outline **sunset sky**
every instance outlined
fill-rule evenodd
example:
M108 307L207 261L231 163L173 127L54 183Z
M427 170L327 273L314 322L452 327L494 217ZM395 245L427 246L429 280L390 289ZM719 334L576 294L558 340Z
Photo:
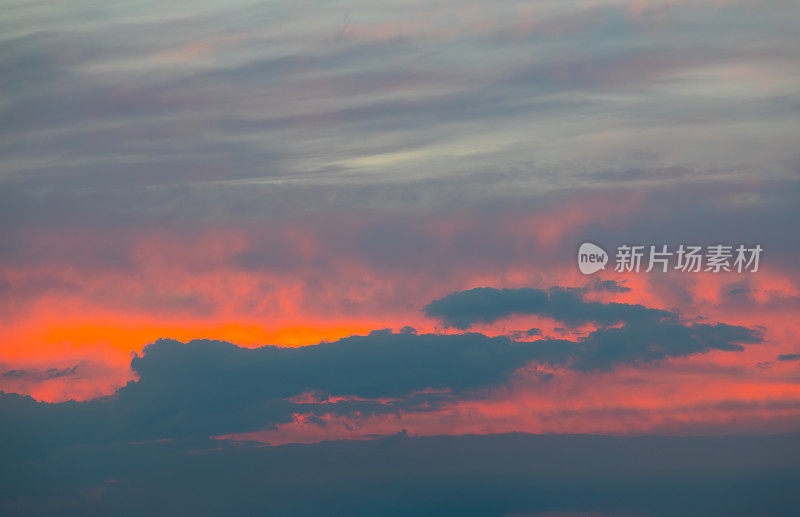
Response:
M800 34L800 3L792 0L355 1L108 2L1 0L0 30L0 453L0 513L119 514L123 504L131 513L170 514L180 506L196 513L361 514L558 515L791 514L785 490L800 481ZM756 272L616 272L614 251L624 245L759 245L764 249ZM599 243L611 256L605 271L581 275L576 254L581 242ZM575 470L577 449L596 466L616 450L625 468ZM255 504L253 479L267 480L275 494ZM694 472L699 482L682 481L673 469ZM229 481L215 478L217 467L230 471ZM606 492L606 473L621 482ZM341 475L351 483L335 497ZM304 501L303 486L320 497Z

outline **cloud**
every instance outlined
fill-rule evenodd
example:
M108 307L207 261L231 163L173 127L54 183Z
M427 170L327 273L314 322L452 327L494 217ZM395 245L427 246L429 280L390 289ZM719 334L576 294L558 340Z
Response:
M191 515L256 514L303 516L320 515L432 515L603 515L704 516L710 513L734 516L793 514L796 488L800 480L800 441L798 435L701 437L631 437L507 434L459 436L415 437L401 433L384 439L266 447L215 440L189 440L131 444L96 444L67 448L54 455L36 451L0 471L0 514L22 513L72 515L103 514L172 515L177 512Z
M541 329L537 328L532 328L522 331L513 331L508 335L514 339L525 339L533 337L542 335Z
M50 368L45 370L31 369L11 369L1 374L0 377L14 379L39 380L44 380L53 379L75 375L79 365L74 365L74 366L61 369L57 368Z
M4 18L0 53L2 206L1 222L37 219L52 229L67 220L128 222L180 214L190 221L199 213L218 221L287 205L294 213L325 204L340 207L375 203L374 188L396 205L438 209L446 196L460 205L465 198L495 199L497 193L525 198L548 196L554 190L629 179L679 181L685 195L687 182L733 166L748 175L747 192L762 191L763 169L788 177L796 166L793 123L785 117L797 107L796 45L791 36L795 18L776 8L752 10L746 1L711 5L681 2L644 8L634 16L627 6L612 3L547 5L533 13L525 3L473 6L467 16L453 3L442 3L437 16L407 4L388 11L364 4L344 20L338 11L277 15L269 7L232 4L212 8L176 8L168 16L135 18L122 8L98 14L97 23L85 24L82 11L61 6L47 12L33 5L18 6ZM173 60L188 50L204 49L201 59ZM766 25L775 29L766 42L761 32ZM286 203L287 192L302 199ZM265 23L255 31L251 19ZM481 174L483 181L462 181Z
M744 351L742 344L758 343L762 341L761 333L756 330L719 323L714 325L704 324L683 325L675 322L644 323L634 322L621 327L604 328L593 332L584 340L580 342L582 346L581 353L575 356L571 364L572 368L582 371L588 371L608 369L620 363L637 364L673 357L682 357L711 350L736 351Z
M555 288L547 292L534 288L500 289L481 287L465 291L456 292L428 304L424 309L427 315L440 319L448 326L465 329L477 323L491 323L508 316L519 314L529 314L549 317L572 326L588 323L611 325L623 322L646 321L653 322L677 317L672 312L635 305L619 303L584 302L580 293L569 289Z
M12 394L0 395L0 413L6 442L52 441L55 434L67 440L150 440L167 437L208 436L265 429L290 421L295 413L355 415L430 411L457 400L484 397L486 389L507 384L518 370L533 362L581 372L601 372L622 365L637 365L716 350L741 351L747 345L763 341L759 330L724 324L686 324L676 319L672 313L633 305L582 302L575 292L558 289L547 294L536 289L502 290L484 288L451 295L445 307L457 308L458 317L485 316L488 299L502 309L488 313L494 317L506 311L532 308L571 321L623 322L621 327L602 327L577 340L544 338L534 341L516 341L505 336L492 337L472 332L456 334L417 334L407 327L397 333L385 329L311 346L288 348L268 346L250 350L224 341L196 340L187 343L164 339L149 345L130 364L138 379L119 389L114 395L89 401L46 404ZM71 375L76 367L45 372L48 376ZM304 395L317 393L334 399L297 400ZM460 295L480 303L467 305L466 313ZM537 334L537 329L528 330L526 338Z
M600 281L599 279L595 279L593 283L589 286L594 290L603 292L618 293L628 292L632 290L624 285L624 283L613 280L608 280Z
M777 360L782 361L789 361L800 360L800 353L795 353L791 354L781 354L777 356Z

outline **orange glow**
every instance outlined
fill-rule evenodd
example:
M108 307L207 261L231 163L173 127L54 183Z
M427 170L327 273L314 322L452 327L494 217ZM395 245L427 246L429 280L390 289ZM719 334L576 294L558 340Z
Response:
M406 429L411 435L478 434L509 432L549 433L670 434L696 430L703 434L715 434L719 432L785 432L797 429L800 424L800 373L785 371L774 377L763 372L747 372L744 380L698 370L681 371L693 363L689 358L669 362L665 368L641 370L625 368L609 373L586 375L573 372L552 370L557 375L548 381L531 382L521 378L512 388L493 390L488 397L455 403L433 412L391 414L382 416L354 416L322 415L323 425L301 413L296 414L290 423L280 425L274 430L226 435L219 438L260 441L268 444L307 443L330 439L362 439L377 435L391 435Z
M740 353L714 352L605 373L585 374L533 364L519 371L508 386L495 388L433 411L387 416L324 416L325 427L301 413L277 430L232 436L275 443L393 434L405 428L412 434L479 433L514 431L631 433L710 432L717 430L800 429L800 369L796 363L775 361L779 354L800 352L800 327L796 317L800 280L791 273L766 266L756 274L616 274L612 267L592 278L581 275L572 261L551 250L591 220L616 225L631 207L587 199L544 214L524 214L500 226L483 224L479 217L432 218L421 231L430 246L423 261L412 251L396 263L392 253L375 258L326 238L325 231L297 222L272 232L214 230L176 240L166 233L133 236L110 247L120 248L120 258L96 264L79 253L100 245L79 232L33 238L52 261L29 265L3 265L2 275L18 298L2 302L7 310L0 318L0 390L24 393L43 401L83 400L109 394L132 379L130 356L158 338L226 340L248 348L262 345L303 346L386 328L414 327L421 332L456 332L425 316L421 308L428 302L455 291L479 286L549 288L553 286L587 287L584 296L592 301L632 303L668 310L677 308L685 321L764 327L765 342ZM575 340L594 330L592 324L566 329L562 323L534 315L515 315L471 329L490 335L510 335L534 327L542 330L542 336ZM452 255L463 244L489 250L493 244L513 250L510 257ZM631 290L623 292L598 292L590 289L594 280L618 280ZM43 374L1 376L8 370L42 372L76 367L71 375L49 377ZM60 262L53 250L76 254L81 260ZM745 303L731 293L733 286L746 286ZM363 229L341 224L348 239ZM554 374L548 382L538 380L540 373ZM627 203L639 203L637 196L629 196ZM485 228L485 234L474 234L474 228Z

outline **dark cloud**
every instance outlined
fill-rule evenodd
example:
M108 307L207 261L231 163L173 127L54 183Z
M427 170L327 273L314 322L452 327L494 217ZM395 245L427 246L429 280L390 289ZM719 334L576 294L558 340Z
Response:
M548 304L548 294L541 290L528 288L516 289L498 289L483 287L451 294L443 298L429 303L424 309L427 315L441 319L445 324L459 328L467 328L476 323L490 323L508 315L523 313L535 314L543 312Z
M508 434L480 436L411 437L401 433L384 439L266 447L221 441L189 440L136 444L95 444L65 449L57 454L35 453L0 471L0 512L4 514L109 515L320 515L432 515L499 516L518 515L589 515L708 516L793 515L796 489L800 479L800 439L799 435L698 437L621 437Z
M571 321L622 322L622 327L601 328L576 341L547 338L528 342L473 333L447 335L419 334L409 326L395 332L385 329L324 344L297 348L262 347L248 350L223 341L156 341L130 362L137 378L111 396L83 402L39 403L30 397L0 392L0 439L9 468L0 470L0 511L16 508L82 514L88 509L102 513L172 513L175 508L194 513L346 514L430 514L453 513L504 514L511 510L600 509L609 511L675 509L675 493L708 483L704 453L725 461L714 464L742 494L754 465L780 466L795 449L783 449L778 459L761 454L764 443L783 447L782 438L755 438L743 458L740 442L661 441L584 437L536 438L522 436L410 438L403 434L369 443L324 443L310 446L260 447L207 440L209 436L271 428L300 412L321 426L325 414L365 417L372 414L431 411L451 402L485 396L487 388L507 383L518 369L534 361L584 372L603 370L622 364L640 364L714 350L735 351L762 340L757 330L722 324L686 324L669 312L628 305L583 302L580 290L468 290L481 303L451 304L473 318L486 315L484 294L504 311L534 309ZM664 490L663 500L635 493L656 478ZM757 484L759 494L783 494L784 485ZM50 377L75 374L77 367L41 371ZM730 501L728 484L713 502ZM665 472L681 472L681 477L664 484ZM527 337L540 334L537 328L522 332ZM14 369L6 377L30 374ZM731 481L730 472L737 472L741 481ZM740 453L713 456L730 449ZM303 403L293 398L306 393ZM340 396L332 403L326 395Z
M512 331L508 335L514 339L525 339L533 337L542 335L541 329L535 328L531 328L524 331Z
M616 364L625 363L634 364L674 357L680 357L711 350L738 351L744 350L743 344L760 343L762 339L760 331L721 323L713 325L705 324L682 325L676 322L660 322L655 324L636 322L620 327L605 328L590 333L586 339L581 341L581 353L575 356L571 364L572 368L583 371L608 369Z
M550 293L528 289L510 296L515 303L536 305L573 322L583 318L625 323L620 327L601 328L576 341L550 338L529 342L474 333L446 335L417 334L406 328L397 334L387 329L313 346L287 348L268 346L250 350L222 341L197 340L186 343L165 339L149 345L130 364L139 379L119 389L113 396L82 402L40 404L29 398L11 394L0 395L0 411L6 443L49 441L60 439L84 441L115 439L142 440L186 436L206 436L270 428L289 419L295 413L367 414L433 410L450 401L481 396L484 389L508 382L514 372L533 361L585 372L607 370L621 364L634 365L717 350L740 351L745 344L759 343L762 339L758 330L723 324L683 324L664 311L619 304L583 304L569 291L557 290ZM337 403L295 403L291 397L311 392L346 398ZM485 291L502 307L508 307L503 290ZM77 367L43 372L49 377L74 374ZM538 332L531 328L527 337Z
M7 378L18 379L45 380L75 375L79 365L74 365L74 366L61 369L57 368L50 368L45 370L33 369L28 369L24 370L20 369L14 369L4 372L0 377Z
M795 353L797 354L782 354L777 356L777 360L782 361L789 361L800 360L800 353Z
M45 373L48 379L57 378L71 375L75 374L78 367L78 365L74 365L74 366L67 368L62 369L52 368L45 371Z
M597 291L601 291L615 293L629 292L631 289L625 286L623 282L619 282L615 280L608 280L600 281L599 279L595 279L595 280L590 286L593 290Z
M646 321L652 322L673 318L677 315L667 311L648 308L641 305L591 302L584 301L579 291L555 287L548 292L533 288L501 289L483 287L453 293L430 303L424 309L427 315L440 319L448 326L464 329L478 323L492 323L500 319L516 314L530 314L548 317L573 326L591 322L602 325L610 325L623 322Z

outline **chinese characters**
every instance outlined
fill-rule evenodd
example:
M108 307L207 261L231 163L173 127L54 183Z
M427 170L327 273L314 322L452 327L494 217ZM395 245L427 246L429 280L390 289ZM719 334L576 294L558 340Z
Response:
M617 248L615 272L650 272L654 270L662 272L673 270L684 272L709 272L713 273L728 272L757 272L760 264L760 258L763 248L758 244L753 247L747 247L743 245L735 246L719 244L704 247L700 246L680 244L677 248L666 246L622 245Z

